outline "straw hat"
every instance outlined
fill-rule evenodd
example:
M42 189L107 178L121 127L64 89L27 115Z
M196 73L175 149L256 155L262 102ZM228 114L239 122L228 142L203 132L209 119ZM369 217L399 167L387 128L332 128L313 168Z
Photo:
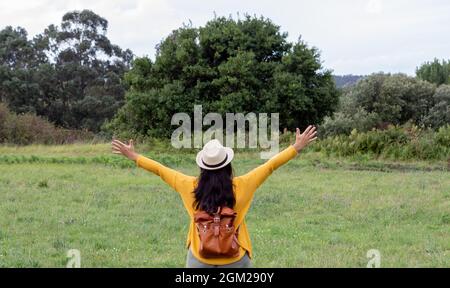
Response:
M234 156L234 152L231 148L225 147L216 139L213 139L206 143L201 151L199 151L196 158L196 162L199 167L203 169L210 170L216 170L224 167L231 162Z

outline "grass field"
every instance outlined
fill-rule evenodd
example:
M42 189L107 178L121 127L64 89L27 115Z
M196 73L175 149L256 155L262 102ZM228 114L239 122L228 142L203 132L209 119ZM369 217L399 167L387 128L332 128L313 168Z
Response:
M381 253L381 267L450 267L450 176L445 163L416 162L396 163L361 158L353 159L329 159L313 153L305 153L275 172L257 192L247 220L254 249L254 267L365 267L367 263L366 252L370 249L378 249ZM108 144L90 145L0 147L0 267L65 267L67 262L66 254L69 249L81 250L81 267L184 267L186 253L184 246L187 231L188 219L178 195L157 177L110 153ZM177 153L161 150L152 151L145 149L145 154L186 173L196 175L198 171L194 164L194 153ZM263 162L253 153L237 153L234 163L235 172L239 175Z

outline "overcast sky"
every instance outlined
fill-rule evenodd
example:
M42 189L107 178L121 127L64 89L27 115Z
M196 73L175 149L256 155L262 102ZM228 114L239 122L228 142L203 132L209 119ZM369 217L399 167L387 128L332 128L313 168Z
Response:
M191 20L194 26L202 26L216 14L220 16L251 14L261 15L271 19L285 31L289 33L289 41L296 41L301 34L303 40L320 49L325 67L334 70L334 74L367 74L380 71L414 74L416 66L433 58L450 59L450 0L299 0L295 1L277 0L92 0L0 0L0 28L8 25L25 27L31 36L42 32L45 27L52 23L59 24L64 13L71 10L90 9L109 21L108 37L123 48L129 48L138 56L149 55L153 60L156 45L174 29Z

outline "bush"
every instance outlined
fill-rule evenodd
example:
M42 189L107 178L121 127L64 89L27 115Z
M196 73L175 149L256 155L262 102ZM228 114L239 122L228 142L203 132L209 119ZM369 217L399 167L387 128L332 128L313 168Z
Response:
M0 102L0 143L7 143L21 145L26 145L34 143L39 144L64 144L84 140L90 140L94 139L94 134L87 131L62 129L54 126L53 124L45 119L30 113L17 115L10 112L6 105Z
M345 89L340 98L339 110L331 117L326 118L322 127L322 134L328 136L344 134L348 135L353 128L359 131L368 131L374 128L386 128L389 124L402 125L409 122L434 128L450 123L450 86L443 85L436 89L436 85L402 74L385 74L381 73L368 76L361 80L353 87Z
M319 128L319 133L325 137L337 135L344 134L348 135L353 129L357 129L359 131L365 131L369 130L379 124L380 122L379 116L375 113L369 113L362 108L358 107L355 114L346 114L342 112L338 112L333 115L333 117L326 117L323 124Z
M442 85L438 87L433 97L434 102L434 106L430 109L427 115L423 117L422 122L423 125L428 126L433 128L437 128L445 125L450 123L450 85Z
M47 121L32 114L25 114L21 115L14 115L9 117L5 125L8 132L8 136L7 141L14 144L25 145L33 143L37 143L50 144L54 143L55 138L57 130L52 124Z
M419 124L420 118L427 114L429 108L433 103L433 98L436 88L433 84L402 74L384 74L374 74L367 77L362 80L353 88L351 92L358 106L362 107L368 112L374 112L378 114L383 122L402 125L402 124L412 120L415 124Z
M450 124L447 125L439 128L438 132L436 134L435 139L438 144L446 147L450 147Z
M450 158L450 125L440 128L438 132L428 129L421 129L416 126L411 124L400 126L390 126L384 130L379 130L373 129L367 132L359 132L355 129L348 135L339 135L326 138L320 141L312 147L317 151L321 151L327 154L333 154L339 156L351 156L363 154L368 154L377 157L400 160L418 159L427 160L446 160Z
M7 139L6 130L5 123L6 125L7 120L10 116L10 113L6 105L2 103L0 103L0 143L5 141Z

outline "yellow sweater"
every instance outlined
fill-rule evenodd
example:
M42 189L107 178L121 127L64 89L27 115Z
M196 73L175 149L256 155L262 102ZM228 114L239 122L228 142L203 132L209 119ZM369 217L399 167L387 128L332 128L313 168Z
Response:
M175 170L169 168L155 161L140 155L136 160L137 166L145 169L159 176L170 186L179 193L191 220L186 245L187 249L191 246L193 255L200 261L207 264L216 265L223 265L232 263L238 261L248 252L250 258L252 258L252 250L251 243L245 220L245 216L249 209L255 191L273 171L293 158L298 154L292 145L287 148L273 157L263 164L244 175L233 178L233 183L236 202L234 209L237 214L235 221L236 227L239 227L238 240L241 246L239 257L233 258L222 258L206 259L201 257L198 252L200 244L200 240L193 220L195 211L193 205L195 199L193 191L197 182L197 177L185 175Z

